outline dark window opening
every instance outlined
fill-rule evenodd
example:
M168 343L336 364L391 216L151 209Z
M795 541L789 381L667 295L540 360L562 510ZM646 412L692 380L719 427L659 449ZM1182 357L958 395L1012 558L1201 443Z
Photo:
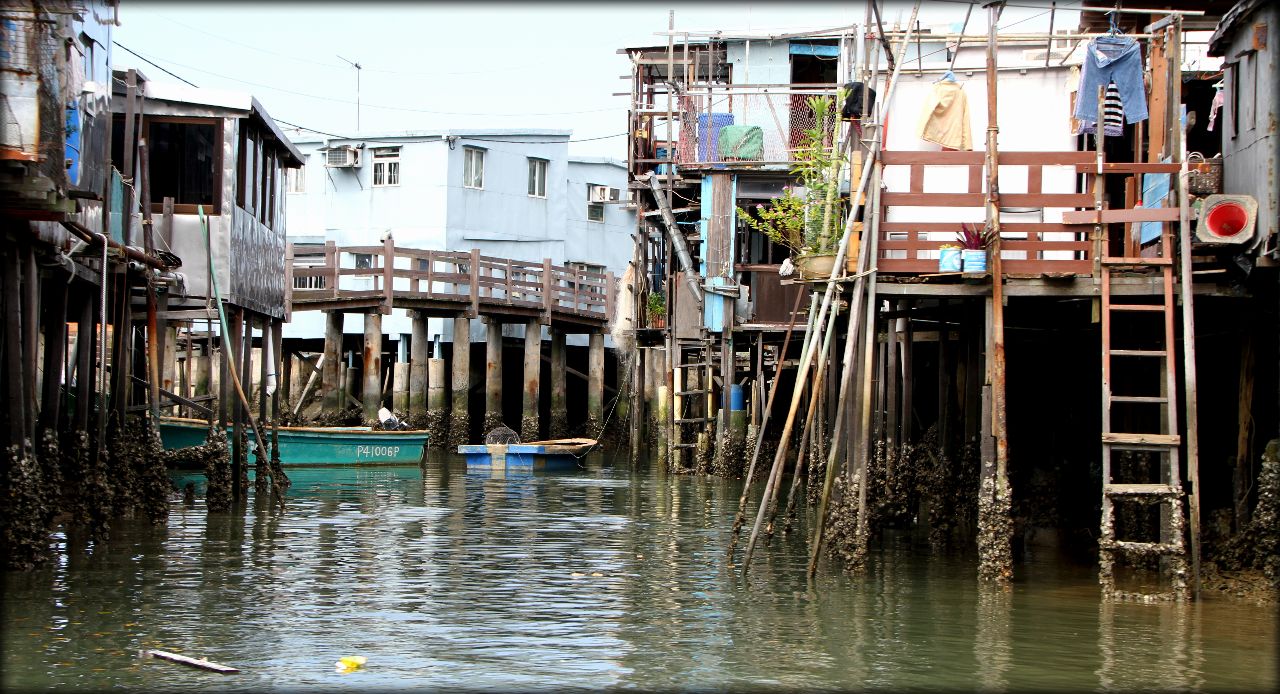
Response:
M216 122L181 121L151 118L148 125L148 146L149 180L153 204L160 204L165 197L173 197L175 205L188 206L180 212L195 213L195 205L203 205L206 214L218 214L221 165L219 154L218 126Z

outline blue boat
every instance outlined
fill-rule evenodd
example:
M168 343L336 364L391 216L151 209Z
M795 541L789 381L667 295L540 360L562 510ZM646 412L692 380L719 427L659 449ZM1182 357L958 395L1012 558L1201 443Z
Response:
M379 465L417 463L424 457L428 441L428 432L420 430L403 431L375 430L369 427L278 427L281 464L286 467L325 465ZM162 416L159 425L162 442L166 449L177 449L204 444L208 425L204 420ZM257 445L251 430L248 439L251 454ZM264 429L264 436L270 435Z
M458 453L463 455L469 468L496 468L556 471L579 468L581 459L598 443L595 439L575 438L505 444L458 445Z

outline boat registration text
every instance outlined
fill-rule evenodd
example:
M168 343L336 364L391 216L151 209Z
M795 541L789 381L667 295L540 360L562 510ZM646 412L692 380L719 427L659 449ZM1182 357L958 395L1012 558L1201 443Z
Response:
M356 447L356 452L357 458L387 458L396 457L402 447L398 446L370 445L363 444Z

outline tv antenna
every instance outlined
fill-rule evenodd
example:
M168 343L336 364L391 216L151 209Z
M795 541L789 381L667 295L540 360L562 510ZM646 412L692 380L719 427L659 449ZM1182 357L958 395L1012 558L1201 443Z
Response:
M339 55L337 57L352 66L356 71L356 103L357 107L356 130L360 131L360 71L362 70L362 66L357 62L346 59Z

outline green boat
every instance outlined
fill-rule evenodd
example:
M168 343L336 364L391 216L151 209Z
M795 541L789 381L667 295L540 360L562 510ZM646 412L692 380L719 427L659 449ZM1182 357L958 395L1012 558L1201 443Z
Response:
M420 430L401 431L375 430L369 427L279 427L278 434L281 462L284 467L328 465L380 465L418 463L425 456L428 440L428 432ZM166 450L202 445L205 441L208 425L205 420L173 417L162 417L159 425L162 442ZM249 437L249 452L254 452L256 442L251 431ZM264 429L264 436L270 435Z

